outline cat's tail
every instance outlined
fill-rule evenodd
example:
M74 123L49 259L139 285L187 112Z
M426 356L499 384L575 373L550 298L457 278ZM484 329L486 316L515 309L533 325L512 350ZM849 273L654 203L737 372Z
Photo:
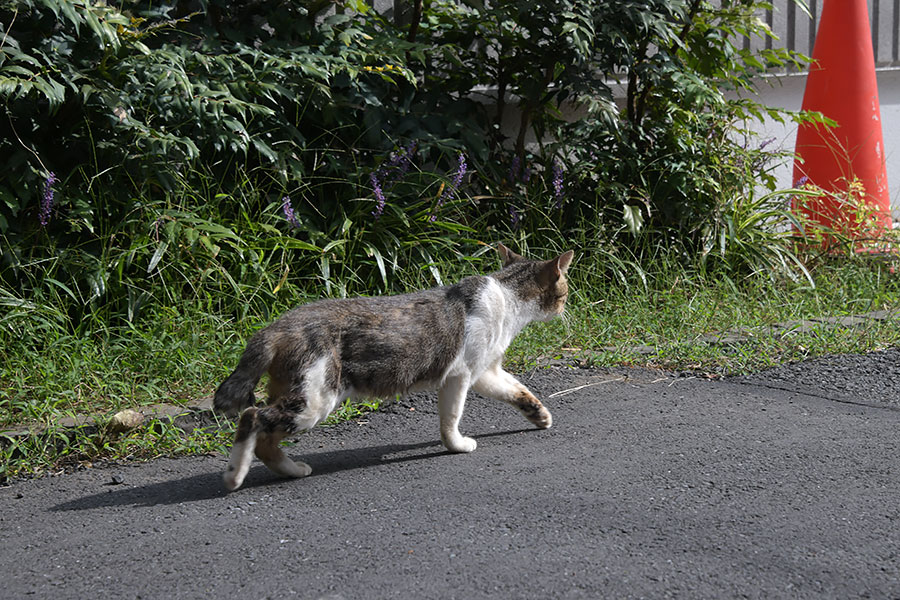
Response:
M275 349L265 329L256 333L250 340L235 370L222 383L216 391L213 404L215 411L233 417L249 406L255 404L254 390L261 377L268 369L274 357Z

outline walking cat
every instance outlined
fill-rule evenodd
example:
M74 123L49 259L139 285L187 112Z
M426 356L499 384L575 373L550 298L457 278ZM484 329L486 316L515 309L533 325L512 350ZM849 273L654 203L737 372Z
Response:
M499 244L503 269L486 276L470 276L453 285L396 296L320 300L291 310L251 337L235 371L216 390L214 405L216 410L232 416L242 410L224 481L229 491L241 487L254 453L273 472L286 477L303 477L311 474L311 466L288 459L278 445L284 437L316 426L346 397L388 397L416 390L437 389L441 439L448 451L464 453L475 451L476 440L461 435L458 428L468 390L510 403L538 428L550 428L552 415L528 389L502 368L502 356L516 334L532 321L546 321L563 312L569 290L565 274L574 256L571 250L549 261L529 261ZM269 373L268 406L255 406L254 388L265 371Z

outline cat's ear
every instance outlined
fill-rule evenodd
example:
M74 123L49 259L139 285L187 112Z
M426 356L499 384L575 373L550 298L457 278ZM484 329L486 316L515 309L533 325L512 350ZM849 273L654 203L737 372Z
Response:
M548 287L558 281L562 274L566 273L574 257L574 252L570 250L555 258L544 263L539 274L539 282L542 287Z
M556 262L559 269L562 273L566 273L574 257L574 252L570 250L557 257Z
M498 243L498 251L501 257L502 262L502 266L505 267L515 262L520 261L525 259L511 250L501 243Z

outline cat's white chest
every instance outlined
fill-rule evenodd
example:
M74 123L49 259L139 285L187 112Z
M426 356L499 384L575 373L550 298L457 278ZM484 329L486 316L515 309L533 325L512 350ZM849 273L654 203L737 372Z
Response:
M488 278L487 283L478 295L474 304L465 321L465 333L461 352L454 366L463 368L475 379L502 356L514 337L532 320L532 308L521 301L492 278Z

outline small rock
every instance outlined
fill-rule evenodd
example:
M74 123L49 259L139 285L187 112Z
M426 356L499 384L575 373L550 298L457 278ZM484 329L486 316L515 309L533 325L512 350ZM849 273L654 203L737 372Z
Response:
M137 428L143 423L144 417L141 413L130 409L127 409L114 414L106 428L112 433L122 433Z
M120 485L125 483L125 478L119 474L115 474L111 476L111 479L108 485Z

